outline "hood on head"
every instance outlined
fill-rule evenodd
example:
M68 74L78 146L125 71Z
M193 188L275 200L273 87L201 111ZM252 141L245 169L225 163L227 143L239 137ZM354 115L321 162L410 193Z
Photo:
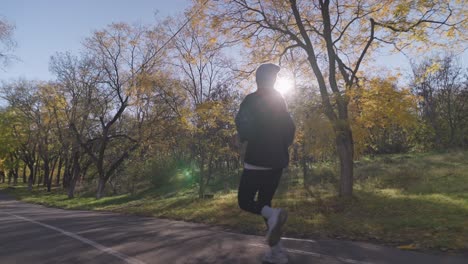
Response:
M265 63L267 64L262 64L257 68L256 73L256 80L259 91L261 89L269 88L267 89L273 89L274 84L276 80L277 75L281 68L278 65L270 63Z

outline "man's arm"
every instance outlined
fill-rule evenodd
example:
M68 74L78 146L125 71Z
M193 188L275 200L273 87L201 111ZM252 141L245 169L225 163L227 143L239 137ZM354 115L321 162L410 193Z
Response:
M235 121L236 126L240 139L241 143L242 142L248 141L251 137L252 123L252 116L248 102L247 98L241 103L240 108L236 116Z
M284 112L283 113L281 120L284 131L284 136L289 147L293 142L295 134L296 127L292 118L288 110L288 108L285 100L281 96L281 106Z

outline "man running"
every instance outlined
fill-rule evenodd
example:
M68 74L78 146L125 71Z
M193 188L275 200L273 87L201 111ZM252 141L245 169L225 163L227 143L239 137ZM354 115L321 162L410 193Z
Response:
M288 258L282 249L280 241L282 233L282 227L287 219L287 213L284 209L271 207L271 201L278 186L283 169L288 166L289 160L288 148L293 142L295 130L295 126L282 96L274 87L280 67L274 64L261 64L256 72L257 91L246 96L241 104L235 120L238 133L242 143L247 142L244 160L244 169L241 178L238 193L238 199L239 207L246 211L263 216L267 225L267 239L270 249L264 256L263 261L271 263L283 264L288 262Z

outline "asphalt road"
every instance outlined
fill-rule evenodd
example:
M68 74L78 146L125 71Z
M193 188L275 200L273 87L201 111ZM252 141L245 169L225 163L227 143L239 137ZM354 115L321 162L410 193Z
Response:
M219 228L198 224L145 217L131 216L102 212L66 210L51 208L15 201L4 194L0 193L0 264L15 264L32 263L36 264L69 263L105 264L114 263L145 264L170 264L177 263L192 264L236 263L240 264L261 263L261 258L266 249L263 237L246 235L227 232ZM286 238L282 241L288 252L290 263L300 264L304 263L331 264L339 263L358 264L380 263L405 264L430 264L435 263L458 264L468 264L468 256L433 255L406 251L365 243L329 240L299 240Z

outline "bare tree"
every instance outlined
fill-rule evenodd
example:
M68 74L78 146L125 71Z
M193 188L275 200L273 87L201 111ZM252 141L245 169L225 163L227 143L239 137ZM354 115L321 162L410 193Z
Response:
M132 27L126 24L119 23L111 25L104 30L95 32L85 43L86 49L94 59L96 70L101 73L97 93L93 96L93 100L98 103L90 118L93 124L88 130L80 132L75 124L71 124L77 140L89 156L96 168L99 178L96 198L102 197L105 185L123 161L128 158L131 152L138 148L139 142L130 131L124 129L125 125L124 113L131 103L140 86L140 82L146 76L152 74L162 54L159 48L162 44L162 39L158 28ZM110 152L111 147L117 148L116 151Z
M69 198L74 197L75 188L78 180L82 175L82 168L87 166L88 160L82 147L76 137L76 133L83 134L87 131L92 129L92 118L95 110L99 107L100 100L96 100L101 73L99 70L95 70L93 58L85 56L82 58L75 57L68 53L54 55L51 59L50 66L51 71L58 77L54 86L56 95L56 102L53 106L53 117L58 140L61 142L61 153L65 164L63 180L63 186L67 188Z
M2 18L0 18L0 69L1 69L7 65L13 57L13 56L10 52L16 47L16 43L13 39L13 35L15 27L10 23L6 20Z
M192 141L190 148L200 170L199 177L199 195L201 199L204 195L206 185L210 180L212 175L214 163L220 158L217 152L224 147L225 139L218 133L227 127L234 128L226 122L226 118L231 118L227 113L221 114L218 104L229 103L223 102L221 97L228 95L234 80L231 64L225 55L223 49L226 43L217 38L217 33L206 26L200 19L204 19L195 14L196 23L190 23L183 28L173 42L175 59L174 65L178 76L182 81L182 87L186 92L190 103L189 107L193 113L190 119L194 126L190 133ZM181 28L180 23L176 24L177 28ZM221 141L216 143L215 137Z
M467 79L466 71L459 64L453 54L447 54L441 57L437 57L427 58L418 64L413 62L413 77L412 84L414 92L422 98L420 105L422 117L432 129L434 133L433 143L438 147L463 147L464 135L467 128L468 115L466 109L468 105L468 101L466 97L467 89L466 85Z

